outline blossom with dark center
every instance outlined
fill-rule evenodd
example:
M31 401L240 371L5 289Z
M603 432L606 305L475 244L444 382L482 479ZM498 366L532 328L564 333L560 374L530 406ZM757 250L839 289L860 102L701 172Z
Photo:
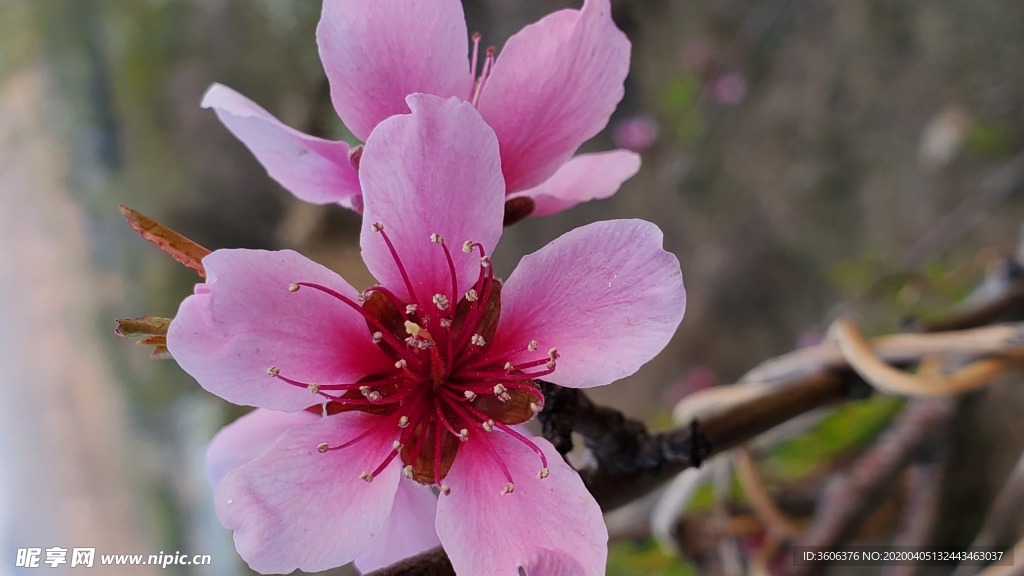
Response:
M498 136L510 218L556 213L588 200L611 197L639 169L640 157L627 149L573 156L580 146L603 129L622 96L630 58L630 42L612 21L610 0L586 0L580 10L560 10L512 35L499 54L493 47L482 50L480 34L469 37L461 0L325 0L317 34L320 55L328 78L335 110L354 136L364 141L377 124L392 115L409 113L405 98L415 93L461 98L476 107ZM286 126L262 108L224 85L213 85L204 97L203 106L214 109L225 126L251 150L273 178L302 200L320 204L337 203L361 212L363 201L358 172L360 148L306 135Z
M519 427L543 408L537 379L580 388L602 385L631 374L665 346L683 316L685 297L678 261L661 247L662 235L653 224L636 220L602 222L576 229L524 259L504 283L496 275L490 256L501 234L504 187L497 138L472 105L456 100L416 94L408 99L412 113L385 119L368 138L359 175L366 203L361 238L364 260L379 284L359 292L334 273L290 251L217 250L202 260L208 277L182 305L168 332L168 345L177 362L205 388L231 402L263 408L228 428L212 447L218 516L234 532L237 549L260 572L317 571L361 558L360 567L375 567L411 552L396 534L418 534L417 549L439 537L459 574L512 576L521 566L531 574L604 574L607 533L597 504L551 444Z

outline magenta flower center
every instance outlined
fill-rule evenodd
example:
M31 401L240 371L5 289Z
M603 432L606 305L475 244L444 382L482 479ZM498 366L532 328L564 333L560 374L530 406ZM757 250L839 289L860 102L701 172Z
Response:
M454 258L441 235L432 234L430 239L445 255L451 280L450 292L417 295L406 268L380 222L372 227L388 246L410 297L406 302L392 290L380 285L366 289L355 301L327 287L300 281L288 286L293 293L304 287L316 291L307 297L328 296L364 315L368 330L367 337L394 361L389 369L349 383L305 383L286 376L287 367L268 368L268 373L286 385L304 387L321 400L312 409L330 414L356 410L380 416L378 422L358 436L339 443L323 442L318 445L319 452L347 449L385 427L393 427L396 435L390 451L375 470L364 470L360 477L370 482L396 458L402 458L404 476L424 484L434 484L446 492L450 489L442 482L464 442L481 442L508 480L503 493L514 490L514 477L491 444L490 434L507 433L533 450L541 460L540 478L548 476L547 462L542 450L511 426L531 420L542 408L544 399L535 380L554 372L558 355L556 348L540 351L534 339L500 351L491 350L499 320L501 282L495 279L490 259L481 244L468 241L463 244L464 255L479 258L479 273L474 285L461 296Z

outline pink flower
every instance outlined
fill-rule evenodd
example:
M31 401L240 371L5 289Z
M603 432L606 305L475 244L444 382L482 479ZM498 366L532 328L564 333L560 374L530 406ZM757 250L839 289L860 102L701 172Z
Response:
M168 332L168 347L180 365L208 390L231 402L263 408L227 428L210 449L211 475L220 479L215 498L218 517L233 532L239 554L260 572L317 571L356 560L364 567L379 567L440 539L460 575L515 575L520 565L533 574L604 574L607 534L599 508L579 478L548 442L516 426L533 418L544 402L536 378L576 388L599 386L632 374L665 346L683 316L685 297L678 260L661 248L662 234L653 224L636 220L602 222L576 229L524 259L504 283L496 279L489 257L501 235L504 188L497 138L471 104L415 94L407 99L412 113L384 119L368 138L358 174L365 202L361 244L365 263L380 283L360 293L336 274L290 251L217 250L202 261L208 277L182 305ZM445 494L437 500L425 484Z
M612 21L609 0L586 0L581 10L560 10L527 27L509 39L499 56L489 47L481 60L479 35L473 35L470 62L467 29L460 0L325 0L317 38L335 109L354 136L364 141L378 123L395 114L409 113L405 97L416 92L471 101L498 136L507 197L529 197L536 203L533 215L553 214L587 200L609 197L640 168L637 154L622 150L572 156L581 144L602 130L621 98L630 58L630 42ZM308 136L286 126L257 105L225 86L213 85L204 98L202 106L214 109L222 122L251 150L273 178L301 199L318 204L337 203L361 211L358 151L347 144Z

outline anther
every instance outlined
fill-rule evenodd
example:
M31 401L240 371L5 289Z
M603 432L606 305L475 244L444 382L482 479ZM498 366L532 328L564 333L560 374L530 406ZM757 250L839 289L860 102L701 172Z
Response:
M472 253L473 251L473 242L468 240L463 243L462 247L462 251L467 254Z
M297 283L292 283L288 285L288 288L289 292L293 292L293 293L298 291L300 287Z
M433 302L439 310L444 311L449 307L449 300L445 295L441 294L435 294L433 297Z
M407 465L402 468L402 475L409 479L413 479L414 467L411 465Z
M372 402L378 402L383 398L380 392L375 390L371 390L369 386L361 386L359 389L362 395L366 398Z
M443 244L444 240L442 235L435 233L431 233L430 238L431 242L438 244Z
M368 297L365 292L360 292L356 297L357 301L361 303L365 303L367 301Z
M404 447L403 445L400 441L396 440L393 443L393 449L397 451L401 451Z
M360 473L359 478L364 480L368 483L372 482L373 480L373 475L368 471L365 471L365 470Z
M406 367L408 362L404 359L399 359L399 360L395 362L394 366L398 369L402 369Z
M507 361L503 367L503 369L507 372L511 372L513 368L512 362L508 361L508 363Z
M482 256L480 260L481 261L481 265L483 268L487 268L491 265L491 261L489 256Z
M381 342L383 336L382 332L378 331L375 331L372 336L372 342L376 344L377 343Z
M535 402L531 402L530 404L530 408L531 410L535 415L540 413L542 410L542 406Z
M510 494L514 492L515 487L513 483L509 482L501 491L500 494L503 495Z
M459 437L462 442L468 441L468 437L469 433L468 429L463 428L459 432Z
M471 344L475 346L482 347L486 344L486 340L479 334L473 334L470 340Z
M398 425L400 428L404 428L408 427L410 423L410 419L406 416L402 415L399 420Z
M319 385L315 384L309 384L308 389L310 393L315 395L319 393L320 388Z
M452 320L447 318L442 318L440 321L440 326L443 328L451 328L452 324Z
M506 387L499 383L494 386L493 391L496 398L500 401L505 402L511 399L511 395L507 391Z
M320 453L325 453L329 450L329 446L327 442L322 442L317 445L317 451Z
M446 484L442 484L440 488L440 492L445 495L450 495L452 490L450 486Z
M559 358L560 356L559 352L558 352L557 348L553 347L549 349L548 354L549 358L553 361Z
M537 475L538 480L539 479L544 479L548 477L550 473L549 469L545 467L540 470Z
M373 224L372 224L370 228L372 232L380 232L384 230L384 224L381 222L377 222Z
M494 421L489 419L489 420L482 422L482 428L487 432L491 432L493 431L495 426Z
M475 289L471 288L467 292L465 297L468 302L474 302L479 299L479 295Z
M416 313L419 307L415 304L410 304L406 306L406 314L411 315Z
M466 399L471 402L475 400L477 396L473 391L466 390L463 394Z
M267 374L272 377L276 377L279 375L280 371L277 367L269 367L267 370Z
M536 351L538 348L538 342L535 340L531 340L527 347L528 351Z

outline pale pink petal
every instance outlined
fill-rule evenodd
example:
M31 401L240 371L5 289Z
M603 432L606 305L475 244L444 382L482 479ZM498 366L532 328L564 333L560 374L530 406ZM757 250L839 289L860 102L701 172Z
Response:
M388 367L391 363L375 344L363 316L333 297L311 288L290 292L289 284L302 281L326 286L351 299L356 298L356 291L338 275L292 251L218 250L203 259L208 280L183 302L168 331L168 348L179 365L209 391L233 403L284 411L295 411L325 401L304 387L292 386L268 374L268 368L277 367L282 375L308 384L347 384Z
M467 28L460 0L325 0L317 34L320 56L330 83L331 95L336 110L347 127L364 142L375 126L392 115L408 113L405 99L408 94L420 93L467 98L472 83L469 71Z
M325 140L304 134L283 124L258 105L226 86L214 83L203 97L202 107L213 109L222 123L246 146L274 179L300 199L317 204L340 203L350 207L353 198L360 194L357 172L350 159L350 148L345 142Z
M429 487L403 479L399 484L393 509L379 536L368 549L355 559L355 565L361 572L366 573L385 567L430 549L441 545L434 526L437 506L437 497Z
M253 460L263 454L287 431L317 421L321 416L308 411L283 412L261 409L256 409L224 427L215 435L207 449L206 458L207 477L215 488L227 473Z
M367 141L361 161L360 179L364 192L364 212L361 240L364 260L373 275L385 286L402 295L407 292L401 273L382 236L370 229L375 223L382 223L410 277L421 305L428 304L436 292L451 298L451 277L443 249L429 240L433 232L442 235L452 253L459 279L460 293L469 288L479 274L479 256L461 252L461 244L467 240L482 243L490 253L501 235L504 199L504 186L497 143L493 132L471 105L453 98L445 99L424 95L412 95L408 100L413 114L394 116L381 123Z
M541 438L530 439L546 454L550 475L539 480L540 460L532 450L507 434L494 431L485 440L468 442L463 445L446 479L452 490L450 494L439 498L437 516L437 531L457 573L478 576L509 576L517 574L518 567L526 568L528 576L598 576L604 574L607 554L607 530L599 507L576 472L565 463L549 442ZM515 488L511 494L500 494L507 482L493 455L485 447L486 440L511 472Z
M616 150L607 152L578 155L569 160L550 178L537 187L512 195L512 197L531 197L535 202L536 208L530 215L539 216L555 214L585 201L608 198L617 192L623 182L635 175L640 166L640 158L638 154L625 150Z
M572 230L530 256L525 256L504 285L500 321L494 347L495 351L521 346L536 339L542 351L555 346L559 355L554 373L543 378L562 386L581 388L603 385L632 374L662 350L671 338L683 316L686 298L678 259L662 249L663 234L654 224L640 220L616 220L596 223Z
M612 21L610 0L586 0L581 11L565 10L553 13L510 38L498 57L479 99L480 112L498 135L507 187L510 192L522 191L538 185L551 176L561 164L567 161L582 143L597 134L605 125L624 93L623 83L629 68L630 42Z
M297 569L314 572L346 564L365 551L381 533L392 506L401 476L401 462L396 458L369 483L359 477L362 472L375 470L386 458L397 435L394 426L377 427L370 435L350 447L320 453L317 446L324 441L335 447L359 436L377 424L382 418L362 413L348 412L324 418L288 432L262 456L225 476L215 492L216 512L222 524L233 531L236 548L241 557L255 570L262 573L287 573Z

